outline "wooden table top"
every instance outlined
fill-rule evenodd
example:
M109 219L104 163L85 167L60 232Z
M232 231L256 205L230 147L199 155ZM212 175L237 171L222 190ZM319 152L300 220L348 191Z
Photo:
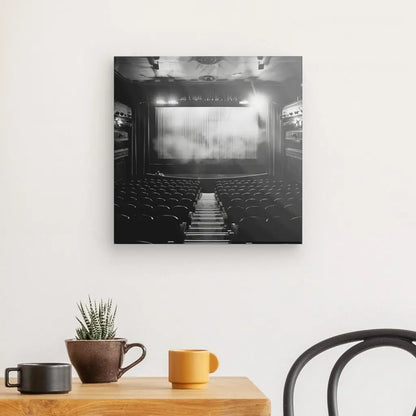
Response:
M205 390L173 390L167 378L157 377L131 378L124 377L116 383L94 384L83 384L77 379L73 379L72 391L68 394L30 395L24 395L19 393L16 388L5 388L4 379L0 379L0 416L104 416L239 416L270 416L270 402L267 398L248 378L240 377L215 377L211 378Z

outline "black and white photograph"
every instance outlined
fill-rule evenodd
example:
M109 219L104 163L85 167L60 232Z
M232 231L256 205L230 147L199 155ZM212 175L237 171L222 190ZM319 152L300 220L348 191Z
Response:
M302 149L303 135L302 58L298 56L163 56L139 57L121 56L114 58L114 242L124 244L155 244L172 243L187 244L302 243Z

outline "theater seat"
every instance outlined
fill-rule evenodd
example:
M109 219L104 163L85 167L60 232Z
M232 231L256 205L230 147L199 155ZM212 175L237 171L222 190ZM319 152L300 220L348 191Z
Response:
M149 197L145 197L140 199L140 203L153 206L154 204L154 202L152 198Z
M155 215L154 208L152 205L144 204L142 204L137 206L137 212L140 213L146 214L152 216L154 216Z
M194 210L194 204L192 200L190 199L184 198L179 201L178 205L185 206L190 210Z
M132 233L132 223L130 217L124 214L116 214L114 220L115 220L114 237L114 242L118 244L121 243L129 243L133 242Z
M231 226L232 223L237 223L243 218L245 210L240 206L229 206L226 211L226 216L225 220L228 226Z
M156 217L164 215L169 215L171 210L169 206L165 205L157 205L159 206L155 207L154 213Z
M242 198L234 198L230 200L230 204L234 206L245 206L244 202Z
M132 203L134 204L138 202L138 200L136 196L127 196L127 199L126 197L127 202Z
M156 218L155 221L155 232L151 242L158 243L169 243L167 242L183 243L185 239L185 234L186 224L179 221L178 217L171 215L163 215Z
M193 200L195 200L195 196L196 197L194 193L190 192L188 192L184 194L183 197L186 198Z
M265 208L273 203L273 200L270 198L264 198L260 199L260 200L258 205L263 208Z
M231 199L228 195L223 195L219 196L218 200L220 201L224 208L225 207L226 207L230 205Z
M264 219L256 216L251 216L242 218L236 227L233 227L234 234L231 239L231 243L263 243L268 242L268 235L266 229L266 223Z
M298 217L294 217L289 220L289 227L291 231L292 242L300 242L302 239L302 217L300 216L296 216Z
M265 210L267 218L276 217L280 217L290 219L289 216L290 218L289 212L279 205L270 205L265 208Z
M262 218L265 220L266 218L266 213L264 209L258 206L248 206L245 210L244 216L246 217L250 217L254 216Z
M273 204L277 205L284 206L285 204L286 203L284 198L282 197L277 197L273 200Z
M258 205L257 200L254 198L250 198L245 200L245 206L247 207L251 206L255 206Z
M169 198L168 200L167 198L166 205L169 206L171 208L176 205L178 205L179 201L178 199L174 198Z
M132 218L136 216L137 212L137 206L131 203L127 204L123 204L121 207L121 213L122 213Z
M154 219L151 215L141 214L136 217L132 222L132 237L135 242L150 242L152 238L154 231Z
M156 206L159 205L166 205L166 199L161 197L159 197L154 199L154 202Z
M178 201L183 198L183 193L181 193L177 192L173 194L172 197L176 199L178 199Z
M185 222L188 227L191 223L192 217L191 217L189 208L185 206L181 205L175 205L171 210L171 215L177 216L180 222Z
M285 207L284 208L292 214L291 216L293 217L297 217L301 216L301 210L300 206L293 204L287 204L283 206Z
M290 222L287 217L283 217L273 216L275 217L268 218L266 222L269 235L270 242L281 243L300 243L302 236L301 225L300 226L296 223L297 219L294 224Z

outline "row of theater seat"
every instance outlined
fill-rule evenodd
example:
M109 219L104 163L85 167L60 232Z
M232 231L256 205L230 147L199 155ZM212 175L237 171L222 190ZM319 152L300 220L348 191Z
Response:
M179 180L162 177L158 178L148 178L132 180L117 185L114 192L115 198L114 210L115 218L115 243L122 243L166 243L170 242L183 243L186 229L192 223L192 215L197 201L200 196L200 185L198 181L192 180Z
M231 243L299 243L302 239L302 197L301 184L293 182L263 178L261 179L237 179L217 182L215 194L224 214L225 225L229 231Z

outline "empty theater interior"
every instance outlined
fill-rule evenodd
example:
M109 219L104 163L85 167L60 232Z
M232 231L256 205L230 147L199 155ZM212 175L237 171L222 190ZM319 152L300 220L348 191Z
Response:
M191 57L156 57L114 57L114 235L116 243L144 244L177 243L192 244L205 243L228 244L257 243L302 243L302 57L272 57L268 56L232 57L201 56Z

